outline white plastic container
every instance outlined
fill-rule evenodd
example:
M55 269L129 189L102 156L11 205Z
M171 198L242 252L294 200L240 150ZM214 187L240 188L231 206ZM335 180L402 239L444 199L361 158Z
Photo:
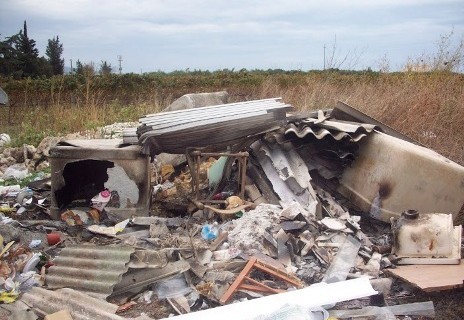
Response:
M452 215L446 214L420 214L413 210L410 210L403 213L401 217L392 220L392 228L394 239L394 244L391 252L399 259L399 263L404 264L414 263L415 264L439 264L443 263L450 264L459 264L460 258L460 250L461 226L453 227Z

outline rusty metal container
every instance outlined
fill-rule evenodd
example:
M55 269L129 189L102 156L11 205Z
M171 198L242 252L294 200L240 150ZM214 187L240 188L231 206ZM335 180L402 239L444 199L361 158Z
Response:
M456 219L460 211L464 209L464 167L446 158L431 150L383 133L374 132L359 142L358 156L351 166L345 169L338 190L342 194L363 211L368 212L375 218L389 223L391 217L398 217L406 210L413 209L419 212L435 212L451 214L456 223L461 224Z
M111 199L105 209L109 213L123 219L133 216L148 216L149 212L151 196L150 179L150 166L149 157L141 154L139 145L123 145L121 139L95 139L91 140L70 140L61 142L56 146L50 149L51 182L52 186L51 199L51 216L58 220L62 211L68 208L78 207L84 209L90 205L90 199L104 189L108 189L112 194Z

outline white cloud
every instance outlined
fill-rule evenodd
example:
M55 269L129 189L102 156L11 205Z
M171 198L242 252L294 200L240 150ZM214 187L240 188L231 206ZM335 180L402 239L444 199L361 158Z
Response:
M12 34L21 28L23 19L27 19L30 32L40 47L42 53L48 38L58 34L64 45L66 55L99 61L104 57L124 53L127 65L132 62L134 71L150 65L154 54L168 65L216 66L243 65L260 67L265 63L279 65L279 61L286 64L314 66L319 64L321 49L324 44L330 45L336 34L338 46L345 51L369 47L369 59L380 58L386 49L400 56L423 50L454 25L457 34L464 33L464 7L461 0L446 0L438 2L434 0L314 0L310 1L298 0L247 0L84 0L0 0L0 29L3 36Z

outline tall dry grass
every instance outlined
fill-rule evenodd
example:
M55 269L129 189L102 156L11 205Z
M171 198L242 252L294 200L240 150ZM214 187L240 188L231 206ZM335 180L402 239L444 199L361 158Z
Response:
M187 93L226 90L230 93L232 101L247 100L280 96L300 110L312 110L333 108L338 100L349 104L457 162L464 165L464 75L447 72L419 73L397 73L303 72L228 71L212 73L189 73L148 76L126 75L105 78L94 76L82 78L56 77L49 80L27 80L11 83L5 80L0 82L10 95L11 107L0 109L0 131L12 134L17 144L26 143L37 144L45 135L56 135L92 129L116 122L136 121L140 116L161 110L176 98Z
M367 75L361 76L341 75L321 77L320 75L306 76L304 83L292 87L284 88L272 78L263 84L257 95L263 97L281 95L285 101L291 103L301 110L314 110L334 107L338 100L348 104L395 129L456 162L464 166L464 75L447 73L399 73L397 74L380 74L373 77Z

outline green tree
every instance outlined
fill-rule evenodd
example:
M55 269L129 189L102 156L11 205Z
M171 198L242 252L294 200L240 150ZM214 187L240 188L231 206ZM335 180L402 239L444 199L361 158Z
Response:
M18 51L19 49L18 56L22 72L24 77L28 77L29 76L34 77L38 75L39 54L37 49L35 40L28 38L27 25L25 20L24 22L24 29L20 31L19 36L19 41L16 47Z
M73 71L77 74L80 75L84 74L84 70L83 65L80 61L79 58L76 62L76 69L75 67Z
M15 75L19 77L22 75L17 72L21 69L20 62L17 48L16 47L19 42L20 33L19 33L12 36L8 37L3 41L0 42L0 74L7 75Z
M102 75L106 75L111 74L113 68L112 68L111 64L108 64L107 61L101 61L100 67L99 69L99 73Z
M59 40L59 36L55 37L51 39L48 40L48 44L46 50L46 54L48 58L48 61L52 68L54 76L55 75L60 75L64 73L64 59L62 58L63 48L63 44L61 44Z

